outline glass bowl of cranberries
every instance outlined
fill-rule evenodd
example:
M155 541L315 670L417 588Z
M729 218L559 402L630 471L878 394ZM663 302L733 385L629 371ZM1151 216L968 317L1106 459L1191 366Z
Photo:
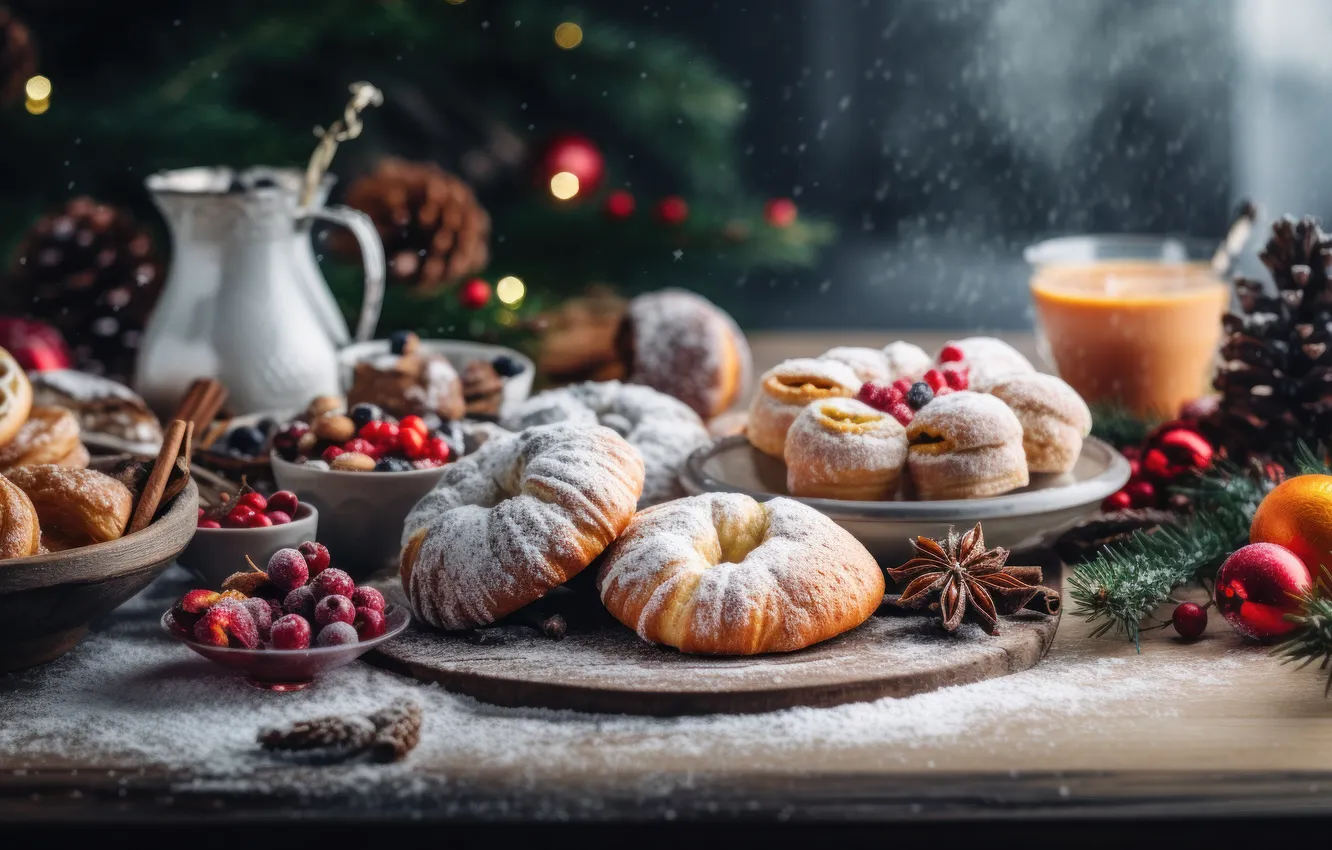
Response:
M198 654L219 665L240 672L253 686L274 691L296 691L308 687L320 673L349 664L371 649L402 632L410 622L410 615L404 607L387 603L377 588L357 584L346 572L333 566L329 550L320 543L307 541L294 548L280 548L267 561L264 570L254 565L226 577L219 590L197 589L185 593L161 618L162 629Z
M291 491L279 491L267 496L243 487L239 492L216 505L199 508L196 533L177 561L211 588L216 588L248 558L260 564L265 563L277 550L296 546L303 541L317 539L320 513L314 506L301 500Z

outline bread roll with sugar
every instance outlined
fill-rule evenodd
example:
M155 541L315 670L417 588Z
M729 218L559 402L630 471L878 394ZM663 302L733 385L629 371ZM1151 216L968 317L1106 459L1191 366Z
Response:
M792 499L776 498L762 504L743 494L711 493L666 503L639 513L606 554L597 576L601 599L611 614L647 641L668 645L689 653L735 655L794 651L835 636L862 624L881 604L885 588L883 572L862 544L824 515Z
M895 418L854 399L834 398L809 404L798 416L787 435L785 447L788 492L795 496L836 499L877 501L891 499L896 495L907 454L907 432Z
M979 392L986 392L996 381L1009 375L1035 373L1035 368L1020 352L1001 340L990 337L972 337L948 342L940 351L937 365L942 369L955 368L958 364L968 369L969 389Z
M919 381L932 366L933 362L929 355L918 346L901 341L896 341L886 346L883 350L889 373L887 379L889 383L901 379L906 379L913 382Z
M786 434L796 417L811 402L837 397L854 397L862 384L851 367L837 361L800 358L785 361L762 375L751 405L747 429L748 440L759 450L778 458L783 458Z
M33 403L33 389L24 369L7 350L0 348L0 445L8 443L15 438L21 427L28 419Z
M418 619L440 628L454 630L484 626L540 598L587 567L628 525L643 487L644 467L638 452L610 428L560 423L529 428L518 434L495 434L475 453L445 467L438 485L411 510L404 524L400 576L409 602Z
M1027 485L1029 476L1023 446L1023 429L1013 411L996 397L969 391L960 391L937 397L920 409L906 430L908 441L908 468L918 496L922 500L967 499L993 496Z
M894 379L885 350L862 347L853 347L845 346L832 348L820 355L818 359L840 362L850 367L861 382L890 382Z
M1014 412L1023 429L1023 443L1028 469L1036 473L1063 473L1071 470L1079 457L1084 438L1090 433L1092 423L1089 409L1085 402L1071 386L1053 375L1034 373L1014 375L1001 379L990 388L989 392L1002 401Z

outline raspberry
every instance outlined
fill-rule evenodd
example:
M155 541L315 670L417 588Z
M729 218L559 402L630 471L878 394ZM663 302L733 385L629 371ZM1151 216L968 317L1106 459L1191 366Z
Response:
M320 600L327 596L337 595L350 598L355 589L355 584L346 572L335 568L328 568L319 573L311 584L316 600Z
M865 382L861 387L856 396L857 400L886 413L889 407L903 398L902 393L893 386L871 382Z
M267 564L267 572L271 581L285 592L290 592L306 584L309 578L309 568L305 558L301 552L295 549L283 548L274 553Z
M381 613L385 610L385 600L381 593L375 588L366 586L360 586L355 589L350 598L356 608L368 608Z
M961 391L969 389L969 367L959 365L959 366L948 367L943 370L945 380L948 387L955 391Z
M417 429L402 429L399 435L399 447L406 458L414 460L422 457L425 451L427 439L426 435Z
M269 520L271 525L281 525L290 523L292 519L290 515L283 511L270 510L264 515Z
M281 490L274 493L268 500L268 511L280 511L294 517L299 507L299 499L292 491Z
M237 499L237 504L247 506L257 513L262 513L268 509L268 503L266 498L258 492L251 491L243 494Z
M929 385L923 382L918 382L913 385L906 395L905 401L914 410L918 410L934 399L934 393Z
M238 646L253 649L258 645L260 639L257 626L250 612L241 602L231 599L224 599L211 606L195 625L194 630L195 637L199 642L219 647Z
M272 519L265 514L259 513L255 513L249 519L245 527L252 528L269 527L273 525Z
M386 630L386 622L382 613L369 608L360 607L356 609L353 625L360 640L368 640L384 634Z
M298 549L303 556L309 569L310 577L316 577L330 566L331 560L330 554L326 547L319 543L311 541L301 543Z
M379 451L375 444L364 438L357 437L347 442L342 447L345 453L357 453L369 456L373 458L378 458Z
M309 620L313 619L316 602L313 591L309 586L300 586L289 592L284 599L282 605L285 612L301 616Z
M914 383L911 380L906 378L900 378L892 383L893 388L897 391L904 397Z
M311 630L309 622L301 616L294 614L288 614L273 623L270 632L273 649L290 650L306 649L310 646Z
M316 645L322 647L357 643L359 638L355 629L350 623L340 622L335 622L324 627L320 630L316 639Z
M923 381L928 384L937 395L941 389L947 388L947 383L946 379L941 371L936 369L932 369L927 371L923 377Z
M272 611L267 600L251 598L241 603L249 612L255 623L260 639L269 639L272 620Z
M322 453L321 457L325 462L330 463L339 456L345 453L345 450L338 446L330 446Z
M410 415L403 418L400 423L399 433L410 430L420 433L424 438L428 433L428 427L424 419L419 416Z
M352 623L355 619L356 614L355 607L348 597L340 595L329 595L319 600L315 607L314 620L317 626L326 626L334 622Z
M964 354L959 347L950 344L943 347L939 353L938 358L940 363L958 362L964 360Z
M910 406L904 401L898 401L893 403L886 412L899 421L904 427L910 424L914 417L914 412Z

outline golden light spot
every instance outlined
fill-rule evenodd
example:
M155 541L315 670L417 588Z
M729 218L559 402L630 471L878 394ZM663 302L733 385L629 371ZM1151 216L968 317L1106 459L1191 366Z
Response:
M577 47L583 39L583 31L578 24L571 22L563 22L554 29L554 41L562 49L570 50Z
M522 280L514 276L507 276L500 279L496 285L496 296L504 304L511 307L520 303L525 296L525 285Z
M48 111L50 104L50 99L37 100L27 99L25 103L26 110L31 114L36 115L40 115Z
M28 79L25 85L25 92L29 100L38 101L49 99L52 89L51 81L45 76L37 75Z
M557 200L569 200L578 194L580 186L578 177L571 172L561 171L552 176L550 180L550 192Z

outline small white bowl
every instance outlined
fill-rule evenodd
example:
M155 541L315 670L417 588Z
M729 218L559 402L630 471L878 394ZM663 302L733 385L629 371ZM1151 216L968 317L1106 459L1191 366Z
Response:
M458 340L423 339L420 343L420 351L427 353L444 355L461 375L467 363L476 360L492 361L503 354L524 365L523 371L515 376L503 378L503 399L501 409L502 415L509 408L526 400L531 394L535 372L535 365L531 359L516 350L501 346ZM342 388L344 393L350 389L355 363L390 352L390 340L381 339L352 344L338 351L338 359L341 369Z
M397 564L405 518L419 500L431 490L442 476L446 467L402 472L355 472L320 469L289 462L275 456L271 461L276 482L280 488L294 492L302 502L308 502L318 509L323 518L320 541L329 549L333 565L345 571L357 580Z
M190 543L177 558L177 562L200 578L211 589L218 589L226 578L234 573L248 571L247 556L262 570L276 550L287 548L296 548L300 543L318 540L319 511L301 496L301 505L290 523L268 527L235 529L225 528L198 528Z

